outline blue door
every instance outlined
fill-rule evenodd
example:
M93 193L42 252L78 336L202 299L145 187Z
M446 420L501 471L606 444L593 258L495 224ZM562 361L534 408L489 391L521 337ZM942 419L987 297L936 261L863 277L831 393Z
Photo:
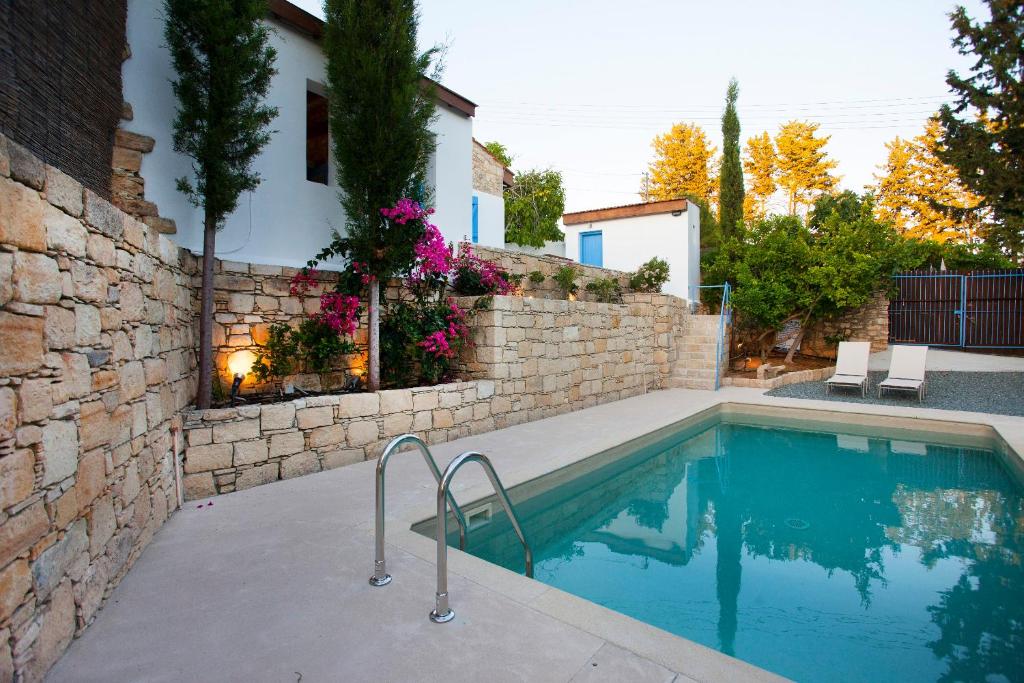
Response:
M479 243L479 201L477 196L472 196L472 243Z
M579 260L581 264L603 267L602 232L600 231L580 232L580 247L579 252L580 256Z

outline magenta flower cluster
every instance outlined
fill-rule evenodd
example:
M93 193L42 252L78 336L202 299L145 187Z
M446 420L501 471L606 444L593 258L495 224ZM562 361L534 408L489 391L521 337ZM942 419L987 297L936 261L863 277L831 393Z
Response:
M352 336L357 328L359 319L359 297L350 295L330 292L321 295L319 316L323 322L340 335Z
M310 289L319 285L317 278L320 272L313 268L308 268L299 271L290 281L290 293L294 296L305 296Z
M452 247L446 243L439 229L434 225L428 222L424 222L424 234L416 244L414 250L417 262L412 274L412 280L421 281L431 276L447 276L451 271L453 263Z
M459 348L469 336L469 329L466 323L466 314L452 299L448 299L448 312L446 316L446 328L429 333L418 345L438 358L454 358Z
M457 272L470 272L478 274L481 285L491 293L501 295L506 295L514 291L515 287L513 283L509 281L507 273L493 262L479 257L472 253L471 249L467 246L462 251L453 264L453 269Z
M397 201L395 206L390 208L381 208L380 211L383 216L399 224L405 224L413 220L421 220L426 222L426 217L434 213L434 208L424 208L417 202L409 198L403 198Z

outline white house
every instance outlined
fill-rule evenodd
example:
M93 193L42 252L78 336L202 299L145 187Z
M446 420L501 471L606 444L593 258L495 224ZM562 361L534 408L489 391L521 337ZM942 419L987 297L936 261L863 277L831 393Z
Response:
M633 271L647 261L656 256L667 261L670 267L670 278L663 291L688 299L693 298L690 291L700 284L700 228L699 207L685 200L681 199L621 206L563 214L563 227L567 257L580 263L625 271Z
M255 191L241 195L239 204L217 236L217 257L260 264L301 266L330 241L333 230L344 230L345 219L338 200L336 174L329 145L326 110L325 59L320 43L324 22L285 0L270 0L268 21L274 30L270 39L279 56L267 102L280 111L271 126L275 133L253 166L263 180ZM202 252L203 227L201 210L194 207L175 188L175 179L190 174L191 160L172 150L172 126L176 103L170 84L174 74L163 36L162 2L158 0L128 0L127 37L132 52L122 70L124 99L133 108L133 118L120 124L124 130L153 138L156 146L143 156L139 174L144 180L145 200L158 206L160 217L175 221L177 231L173 238L181 245L196 252ZM439 84L436 89L438 104L433 130L437 135L437 148L430 165L429 176L436 211L434 219L448 241L459 241L471 235L473 210L472 125L476 104ZM482 231L481 244L503 247L503 231Z

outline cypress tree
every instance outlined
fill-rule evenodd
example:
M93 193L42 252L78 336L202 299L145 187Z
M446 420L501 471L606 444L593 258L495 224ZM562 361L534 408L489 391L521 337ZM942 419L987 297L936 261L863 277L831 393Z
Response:
M363 265L372 277L369 283L369 358L368 387L375 391L379 386L379 339L380 281L407 271L414 261L414 244L420 236L415 222L403 225L381 219L380 209L393 206L401 197L423 198L429 157L435 148L435 138L429 127L435 113L434 90L424 78L439 48L418 53L416 42L418 18L415 0L326 0L324 47L327 58L328 102L333 151L337 165L340 200L345 216L346 234L335 239L327 251Z
M954 71L948 72L947 83L959 99L954 106L944 105L938 114L944 133L941 146L935 151L940 159L956 168L963 183L972 192L983 197L982 206L990 208L997 222L989 231L986 239L1005 249L1019 259L1024 258L1024 114L1024 5L1018 0L986 0L992 20L974 24L962 6L949 14L956 36L952 42L962 55L973 55L976 59L969 76L962 77ZM961 219L963 212L951 207L941 207Z
M212 384L213 271L216 233L223 225L224 220L236 207L240 192L254 190L261 180L251 165L270 138L268 127L278 110L263 103L273 77L276 52L268 43L269 29L263 21L267 11L266 0L165 0L165 37L176 73L172 86L178 105L173 126L173 149L193 159L193 177L181 177L176 187L204 212L204 235L199 348L199 385L196 400L200 408L210 407Z
M726 107L722 118L723 152L720 175L719 221L723 239L728 239L743 222L744 181L740 155L740 124L736 109L736 103L739 91L736 78L730 80L726 97Z

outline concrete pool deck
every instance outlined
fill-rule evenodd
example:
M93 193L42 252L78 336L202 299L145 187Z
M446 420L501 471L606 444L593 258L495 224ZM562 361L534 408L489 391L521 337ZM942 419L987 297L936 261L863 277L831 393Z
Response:
M392 681L568 681L572 680L687 681L780 680L775 675L453 549L449 551L449 589L456 619L441 626L428 621L435 588L434 542L409 530L412 524L434 515L434 481L416 452L395 457L389 464L387 486L387 560L393 583L377 589L367 583L373 564L373 461L246 490L186 504L162 528L89 627L51 671L49 681L303 680ZM953 424L949 431L981 431L972 425L991 426L1016 453L1024 453L1024 418L951 411L766 397L761 390L729 387L717 392L676 389L660 391L432 447L441 466L464 450L478 450L490 456L506 487L518 484L720 404L812 409L839 416L845 422L897 421L912 427L931 419ZM464 504L492 493L481 469L471 466L461 470L452 490Z

